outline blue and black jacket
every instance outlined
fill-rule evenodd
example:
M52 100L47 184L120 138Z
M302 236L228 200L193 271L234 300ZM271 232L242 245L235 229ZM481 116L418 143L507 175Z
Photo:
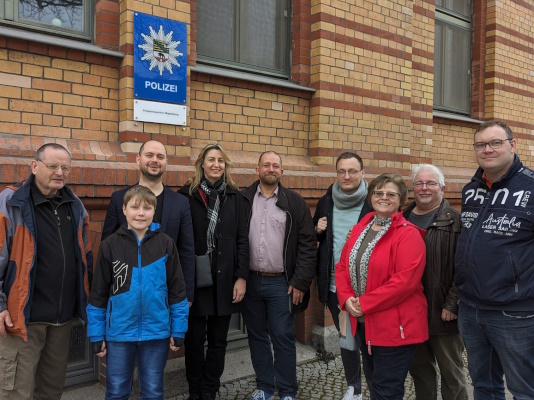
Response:
M172 337L183 338L187 329L187 323L189 308L178 253L173 240L161 231L158 224L153 223L143 238L139 241L134 233L123 226L101 243L87 310L88 324L88 336L92 342L103 340L123 342L152 340Z
M534 171L523 166L516 154L514 162L505 175L489 188L482 177L483 170L479 168L469 184L464 187L462 194L462 208L461 212L462 228L458 241L455 259L455 282L458 288L461 301L475 308L514 311L534 311Z

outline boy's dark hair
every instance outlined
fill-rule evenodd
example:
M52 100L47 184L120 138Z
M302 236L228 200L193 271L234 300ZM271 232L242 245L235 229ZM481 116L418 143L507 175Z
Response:
M357 154L352 152L344 152L337 157L336 162L336 170L338 165L338 164L341 159L345 159L356 158L358 161L360 165L360 170L365 168L364 167L364 166L362 158Z
M123 202L123 206L126 207L131 200L135 200L139 202L144 202L156 208L157 200L155 194L149 189L143 186L139 185L135 185L126 192L124 196Z

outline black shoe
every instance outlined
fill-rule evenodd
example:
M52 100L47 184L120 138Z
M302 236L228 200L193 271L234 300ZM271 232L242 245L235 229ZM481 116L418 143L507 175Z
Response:
M213 395L209 393L203 393L202 396L202 400L215 400L215 395Z

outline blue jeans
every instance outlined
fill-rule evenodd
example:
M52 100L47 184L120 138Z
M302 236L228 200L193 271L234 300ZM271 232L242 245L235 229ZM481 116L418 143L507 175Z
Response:
M534 312L517 312L475 309L461 302L458 319L460 332L464 342L467 352L469 372L473 383L475 400L496 399L505 400L504 383L503 377L505 374L507 387L516 400L534 399Z
M371 400L403 400L404 396L404 384L410 366L417 348L418 344L407 345L395 347L383 346L371 346L371 354L369 354L365 338L365 324L358 322L357 337L361 352L364 372L371 394Z
M107 354L106 359L107 367L106 372L107 384L105 400L125 399L129 399L132 389L133 377L136 355L138 363L138 377L141 399L163 399L164 390L163 385L164 370L166 365L169 347L169 338L164 339L135 342L106 342Z
M252 361L256 376L257 388L273 394L275 390L275 378L280 398L286 396L296 396L297 391L296 362L296 353L293 316L289 311L289 304L288 285L285 276L273 277L266 277L250 274L247 283L247 291L242 304L242 313L248 332L248 338ZM274 364L271 349L271 341L274 349Z

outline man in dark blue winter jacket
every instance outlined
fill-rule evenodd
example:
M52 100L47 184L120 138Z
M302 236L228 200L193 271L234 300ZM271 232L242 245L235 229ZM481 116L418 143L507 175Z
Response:
M517 143L508 125L499 121L488 121L479 126L474 135L474 151L479 168L469 184L464 187L462 195L462 227L455 258L455 281L460 294L459 328L467 350L469 371L472 378L476 399L504 399L504 375L509 390L516 399L533 399L534 390L534 292L534 171L523 166L516 154Z

